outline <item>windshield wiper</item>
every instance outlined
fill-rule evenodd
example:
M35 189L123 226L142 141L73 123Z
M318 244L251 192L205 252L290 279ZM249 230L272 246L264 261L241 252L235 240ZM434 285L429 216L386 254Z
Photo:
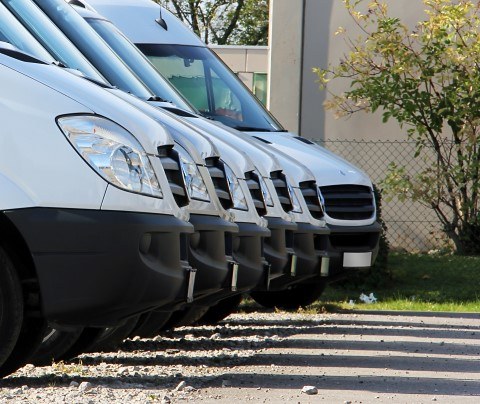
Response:
M154 102L152 101L161 102L171 102L169 101L168 101L160 97L161 96L154 95L147 99L147 101L151 101Z
M244 126L236 126L233 128L240 131L251 132L274 132L276 131L271 129L265 128L256 127Z

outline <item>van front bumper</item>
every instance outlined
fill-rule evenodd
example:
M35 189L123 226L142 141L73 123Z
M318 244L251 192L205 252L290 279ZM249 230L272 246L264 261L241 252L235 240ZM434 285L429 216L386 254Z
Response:
M271 232L271 236L265 239L264 251L265 257L270 267L269 270L269 274L265 282L257 287L260 290L264 290L269 287L270 282L275 279L284 275L288 269L287 266L291 263L291 258L294 254L294 233L298 228L297 223L288 222L280 218L274 217L265 217L268 221L268 227Z
M350 270L355 269L368 268L373 265L378 254L380 236L382 228L380 224L376 222L368 226L339 226L329 225L331 233L328 239L328 244L327 248L330 259L330 279L337 279L348 275ZM358 259L358 265L354 264Z
M193 226L172 216L146 213L52 208L30 208L4 212L22 235L30 251L37 274L43 315L51 324L82 326L115 326L130 316L168 304L182 291L186 290L189 266L186 260L186 252L182 247L182 238L193 231Z
M309 223L301 223L297 222L297 229L293 235L293 253L287 266L283 276L273 279L270 283L268 290L276 291L286 289L292 285L316 278L328 276L329 261L328 246L330 231L328 227L323 227L315 226Z
M237 223L239 230L238 234L232 234L231 243L231 249L227 257L231 256L232 260L229 266L229 271L222 288L217 289L215 292L196 299L191 303L195 306L211 306L226 298L245 292L247 292L256 287L259 283L263 283L266 275L268 275L267 264L263 255L263 251L264 239L270 235L269 230L252 223Z
M196 232L189 237L188 255L190 264L196 271L195 288L193 301L215 293L225 288L229 289L232 285L232 272L236 263L232 256L233 250L233 237L235 237L239 230L238 226L217 216L199 215L191 215L190 220Z

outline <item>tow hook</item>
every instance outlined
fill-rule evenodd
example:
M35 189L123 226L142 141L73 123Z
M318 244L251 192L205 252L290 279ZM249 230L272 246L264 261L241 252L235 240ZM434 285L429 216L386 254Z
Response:
M189 267L185 270L189 273L188 278L187 299L187 303L192 303L194 299L194 289L197 270L198 269L191 267Z
M322 257L321 259L321 263L320 276L323 277L328 277L329 275L329 271L330 257Z
M230 265L232 269L231 286L231 290L233 291L237 291L238 279L239 265L238 263L234 261L230 261L229 264Z
M291 257L290 271L290 275L293 277L296 277L297 273L297 262L298 258L296 254L292 254Z

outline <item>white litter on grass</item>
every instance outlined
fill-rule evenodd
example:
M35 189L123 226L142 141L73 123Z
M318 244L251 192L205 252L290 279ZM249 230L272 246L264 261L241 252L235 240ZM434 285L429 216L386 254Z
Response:
M355 304L354 300L351 299L351 301L350 299L348 304L351 306L355 306Z
M369 293L371 294L367 296L363 292L358 299L366 304L372 304L377 302L377 298L375 297L373 293Z

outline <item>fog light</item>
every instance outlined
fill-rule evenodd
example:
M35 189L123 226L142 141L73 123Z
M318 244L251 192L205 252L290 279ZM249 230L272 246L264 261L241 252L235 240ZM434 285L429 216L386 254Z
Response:
M149 252L151 246L152 240L152 235L149 233L145 233L141 238L139 245L139 249L141 253L146 254Z
M201 237L199 232L194 232L196 233L191 234L189 238L190 246L192 249L196 250L199 246L201 238Z

